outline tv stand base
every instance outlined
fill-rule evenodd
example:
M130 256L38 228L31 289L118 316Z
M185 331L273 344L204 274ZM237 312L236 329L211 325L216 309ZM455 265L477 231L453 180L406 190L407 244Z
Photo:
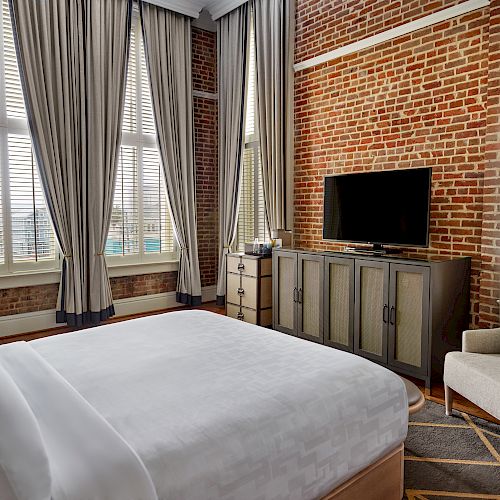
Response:
M373 248L353 247L346 247L344 251L346 252L362 254L370 255L385 256L383 255L399 254L403 251L399 249L389 248L385 248L381 245L373 245Z

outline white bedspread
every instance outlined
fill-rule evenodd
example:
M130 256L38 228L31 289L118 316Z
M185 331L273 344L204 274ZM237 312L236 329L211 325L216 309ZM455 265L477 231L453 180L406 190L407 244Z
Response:
M0 499L13 498L17 500L124 500L129 498L139 500L156 500L157 496L149 474L138 456L115 430L46 362L24 341L3 346L0 350L0 466L0 473L3 477L0 485L9 491L0 492Z
M182 311L103 326L94 329L32 341L30 345L72 385L111 425L138 454L152 478L160 499L187 500L228 499L311 499L320 497L400 444L406 438L408 414L406 392L399 377L379 366L354 355L210 313L199 311Z

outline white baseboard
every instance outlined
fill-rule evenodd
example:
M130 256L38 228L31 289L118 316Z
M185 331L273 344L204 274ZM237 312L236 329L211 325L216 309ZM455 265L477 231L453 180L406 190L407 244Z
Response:
M56 309L17 314L0 317L0 337L38 331L63 326L55 322ZM176 302L176 292L168 292L164 293L114 300L115 312L117 317L179 307L180 304ZM211 286L202 288L202 302L207 302L214 301L216 296L216 286Z

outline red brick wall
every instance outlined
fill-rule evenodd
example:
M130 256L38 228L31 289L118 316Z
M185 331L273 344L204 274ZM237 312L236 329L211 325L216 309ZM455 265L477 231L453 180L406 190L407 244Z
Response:
M41 285L21 287L0 290L0 316L54 309L56 306L59 284L51 284L47 285ZM177 271L172 272L154 273L133 276L115 277L110 279L113 297L117 299L175 291L176 287Z
M339 47L382 32L451 6L461 3L466 0L403 0L395 1L373 0L297 0L296 7L296 44L295 53L297 62L314 57Z
M199 243L199 252L202 286L215 285L217 265L217 139L217 104L214 100L194 97L195 159L197 190L197 216ZM56 307L58 284L52 284L6 289L0 290L0 316L53 309ZM193 89L208 92L216 92L216 34L193 27L192 41L193 45ZM176 287L177 272L166 272L132 276L111 278L111 286L114 299L119 299L175 291Z
M194 96L195 149L197 212L198 248L202 286L211 286L216 284L217 278L218 256L218 174L217 101L212 98ZM202 29L193 28L193 90L216 94L217 88L216 34Z
M492 70L491 50L489 46L490 10L486 8L295 74L295 242L302 247L317 249L339 249L338 245L322 241L322 178L328 174L401 168L433 167L430 248L411 253L465 255L472 257L472 325L493 325L498 318L488 281L492 274L483 270L492 246L483 235L484 227L483 191L487 120L493 120L490 109L494 94L488 85ZM388 2L381 0L340 2L297 0L297 60L302 60L430 13L459 2L432 1Z
M43 285L20 287L0 290L0 316L54 309L56 305L59 284L50 284L48 285Z
M177 276L177 271L161 273L153 273L141 275L119 277L115 277L110 279L112 291L113 299L118 299L163 293L174 291L176 290Z
M487 111L486 148L483 199L482 243L482 268L480 284L480 324L486 326L498 323L499 311L497 300L500 296L500 0L492 0L490 4L489 49L488 102Z

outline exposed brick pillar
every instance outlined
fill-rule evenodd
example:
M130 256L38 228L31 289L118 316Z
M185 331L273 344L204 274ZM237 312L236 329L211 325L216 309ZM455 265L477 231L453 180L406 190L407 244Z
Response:
M492 0L490 6L489 37L488 68L488 93L484 187L483 223L482 230L482 264L480 286L480 297L479 322L480 326L489 327L500 325L498 300L500 296L500 0Z

